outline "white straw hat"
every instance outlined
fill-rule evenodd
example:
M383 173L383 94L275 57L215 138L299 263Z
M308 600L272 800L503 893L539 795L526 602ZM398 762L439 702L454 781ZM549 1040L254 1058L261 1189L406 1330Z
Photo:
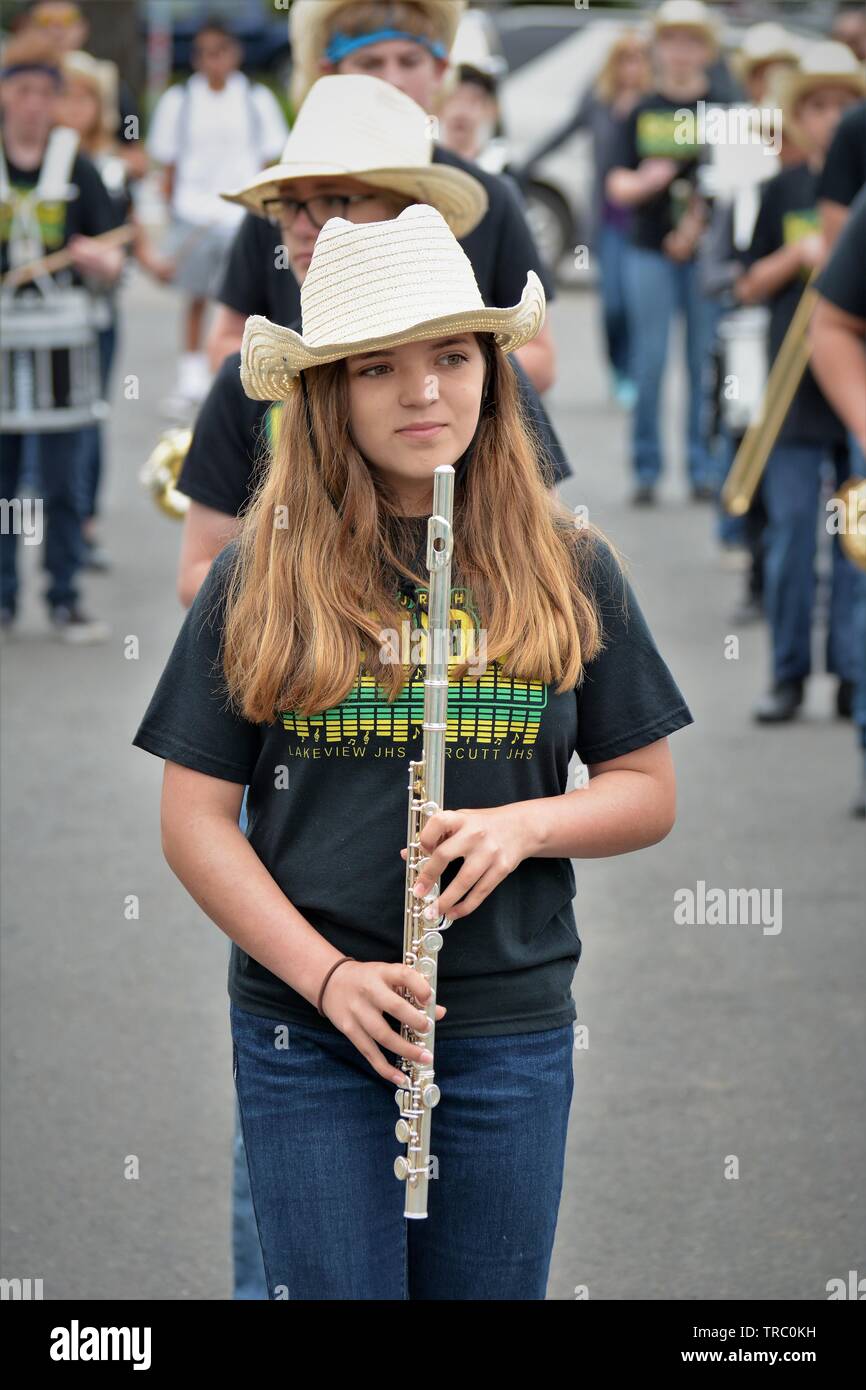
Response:
M672 28L683 28L699 31L712 47L718 48L719 38L714 17L701 0L664 0L655 13L653 20L653 27L656 34Z
M744 33L741 45L732 63L739 78L745 79L758 67L768 63L783 62L798 63L802 45L777 22L767 21L750 26Z
M263 201L278 196L280 186L298 178L352 176L370 185L438 208L458 239L468 235L480 222L488 209L488 197L482 183L463 170L432 162L433 143L428 116L420 105L394 86L370 75L344 75L323 76L312 88L297 117L278 164L265 169L240 191L220 195L227 201L237 203L264 217Z
M367 351L459 332L492 332L504 352L511 352L537 335L545 316L545 294L539 277L530 269L519 304L509 308L489 308L484 305L471 263L439 212L422 203L406 208L396 219L356 225L341 218L330 218L319 234L301 291L302 335L256 314L246 319L241 352L241 381L248 397L272 401L289 398L300 371Z
M296 109L301 105L313 85L321 75L320 61L325 57L325 51L334 20L339 11L350 6L354 0L294 0L289 13L289 33L292 52L292 64L291 97ZM461 13L465 7L465 0L411 0L431 21L437 39L447 54L453 43ZM387 7L383 6L383 26L389 26Z
M847 87L856 95L862 97L866 94L866 77L864 69L848 46L838 41L829 40L813 44L801 58L799 68L787 75L781 90L783 115L786 121L792 120L794 107L806 94L820 87L833 86Z

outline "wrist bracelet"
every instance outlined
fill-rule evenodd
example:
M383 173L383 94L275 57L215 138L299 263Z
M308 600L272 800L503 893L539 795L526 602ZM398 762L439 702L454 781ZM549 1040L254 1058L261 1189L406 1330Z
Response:
M349 956L343 956L336 962L332 966L328 971L325 977L320 990L317 1007L318 1012L322 1017L326 1017L323 1012L322 1007L322 1000L327 984L334 972L339 966L347 961L355 959Z

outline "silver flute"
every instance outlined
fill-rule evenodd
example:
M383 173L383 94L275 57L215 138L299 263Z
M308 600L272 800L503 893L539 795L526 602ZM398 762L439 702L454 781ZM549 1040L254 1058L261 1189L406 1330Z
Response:
M409 798L404 923L404 963L416 969L432 986L425 1012L430 1024L427 1033L417 1033L409 1024L401 1024L401 1038L434 1052L434 1043L438 953L443 943L442 933L453 920L445 916L432 923L422 915L439 895L439 879L421 899L413 894L414 885L429 856L423 856L419 837L427 821L442 808L447 714L453 507L455 472L451 465L441 465L434 470L433 512L428 521L426 562L429 573L427 640L422 757L409 763ZM396 1138L407 1145L406 1153L398 1156L394 1164L395 1175L406 1182L404 1217L426 1219L431 1163L430 1145L431 1113L441 1094L434 1080L434 1062L424 1063L403 1057L400 1062L407 1081L395 1094L401 1115L396 1125Z

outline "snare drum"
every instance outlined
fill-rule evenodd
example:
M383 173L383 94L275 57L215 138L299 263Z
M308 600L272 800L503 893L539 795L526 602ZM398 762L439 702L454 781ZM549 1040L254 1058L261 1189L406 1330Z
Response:
M724 316L717 329L721 348L722 368L719 389L719 404L721 417L727 430L734 436L741 435L758 414L763 400L768 374L768 339L769 311L763 306L744 306Z
M49 291L0 294L0 433L24 434L73 430L87 426L105 417L108 407L101 390L96 307L89 292L85 288L53 286Z

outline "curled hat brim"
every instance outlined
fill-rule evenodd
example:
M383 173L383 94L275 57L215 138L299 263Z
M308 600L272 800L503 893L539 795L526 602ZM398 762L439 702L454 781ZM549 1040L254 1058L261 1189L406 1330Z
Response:
M265 170L241 190L219 195L226 201L242 205L258 216L265 217L264 202L279 195L280 187L295 180L314 178L352 178L375 189L381 189L436 207L458 239L465 237L478 226L488 210L488 195L482 184L465 171L445 165L432 164L422 167L398 167L364 170L334 164L330 167L318 162L314 164L277 164Z
M253 399L272 401L288 399L296 385L300 371L362 353L459 332L491 332L504 353L514 351L536 336L545 320L545 294L539 277L530 269L519 303L509 308L481 307L413 323L385 335L349 342L311 346L295 331L274 323L260 315L249 316L245 325L241 353L241 381L246 394Z

